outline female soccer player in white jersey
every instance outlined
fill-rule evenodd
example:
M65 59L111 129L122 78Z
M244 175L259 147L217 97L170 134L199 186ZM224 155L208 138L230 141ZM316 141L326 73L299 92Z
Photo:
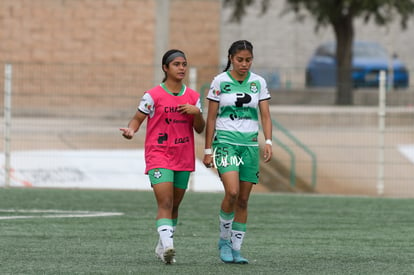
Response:
M208 167L216 166L224 187L225 194L221 204L219 219L220 238L218 244L220 252L220 259L226 263L238 263L243 264L248 263L247 259L241 256L240 251L246 229L248 201L253 185L258 183L259 169L259 151L258 142L259 120L258 109L259 111L265 138L264 161L268 162L272 156L272 126L269 108L269 101L270 97L265 80L260 76L250 71L253 59L253 46L249 41L241 40L233 43L228 51L228 64L224 71L215 77L211 84L207 99L209 100L206 126L205 153L203 163ZM228 70L232 64L232 70Z
M161 84L147 91L142 98L137 111L129 123L127 128L119 128L123 136L130 140L139 129L143 121L148 117L145 144L145 157L146 167L145 172L149 177L157 203L158 208L156 220L156 225L159 236L159 240L155 250L157 256L164 262L168 264L175 262L175 251L173 243L173 235L177 223L179 206L187 189L190 172L195 170L195 156L193 128L198 134L203 131L205 124L201 111L200 97L198 93L182 84L187 70L187 61L183 52L179 50L168 50L162 58L162 66L165 76Z

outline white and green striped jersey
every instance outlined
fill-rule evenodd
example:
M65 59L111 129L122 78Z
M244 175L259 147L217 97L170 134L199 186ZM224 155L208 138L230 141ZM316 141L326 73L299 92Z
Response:
M215 77L212 82L207 98L208 99L219 103L219 107L216 121L215 138L218 142L223 142L235 145L258 146L258 138L259 122L258 105L261 100L270 100L270 95L267 86L266 81L260 76L254 73L250 72L241 84L231 76L229 72L223 72Z

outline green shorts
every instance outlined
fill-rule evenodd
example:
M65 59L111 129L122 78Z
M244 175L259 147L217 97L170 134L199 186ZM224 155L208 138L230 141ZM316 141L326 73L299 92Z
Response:
M183 189L187 189L190 175L190 171L174 171L169 169L161 168L156 168L149 170L148 173L151 185L153 185L164 182L173 182L173 186L177 188Z
M214 161L215 166L218 170L219 174L223 174L229 171L235 171L239 172L239 180L244 181L251 182L255 184L258 183L259 175L259 146L246 146L234 145L223 143L213 143Z

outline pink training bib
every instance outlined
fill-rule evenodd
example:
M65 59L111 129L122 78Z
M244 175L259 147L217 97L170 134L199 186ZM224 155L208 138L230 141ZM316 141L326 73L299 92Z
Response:
M176 171L195 171L195 166L194 136L193 129L193 115L180 114L178 110L178 106L185 103L196 105L199 99L199 94L193 90L188 88L180 95L176 96L171 94L164 90L161 86L157 86L147 92L152 97L153 105L148 108L153 108L151 115L148 116L145 146L145 154L146 168L145 173L147 174L149 170L156 168L164 168Z

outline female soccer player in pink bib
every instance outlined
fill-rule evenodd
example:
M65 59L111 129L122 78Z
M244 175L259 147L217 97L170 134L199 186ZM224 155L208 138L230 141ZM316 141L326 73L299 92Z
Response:
M195 170L194 129L198 134L203 131L205 124L201 111L200 97L197 92L187 87L183 83L187 69L187 61L185 55L182 51L173 49L166 52L162 59L162 66L165 76L161 84L147 91L142 98L136 113L129 123L127 128L119 128L123 136L130 140L139 129L143 121L148 117L145 144L145 157L146 167L145 172L149 177L155 196L158 208L156 220L156 225L159 236L159 240L155 250L157 256L164 262L168 264L175 262L175 251L173 241L173 236L177 222L179 206L187 189L190 173Z

